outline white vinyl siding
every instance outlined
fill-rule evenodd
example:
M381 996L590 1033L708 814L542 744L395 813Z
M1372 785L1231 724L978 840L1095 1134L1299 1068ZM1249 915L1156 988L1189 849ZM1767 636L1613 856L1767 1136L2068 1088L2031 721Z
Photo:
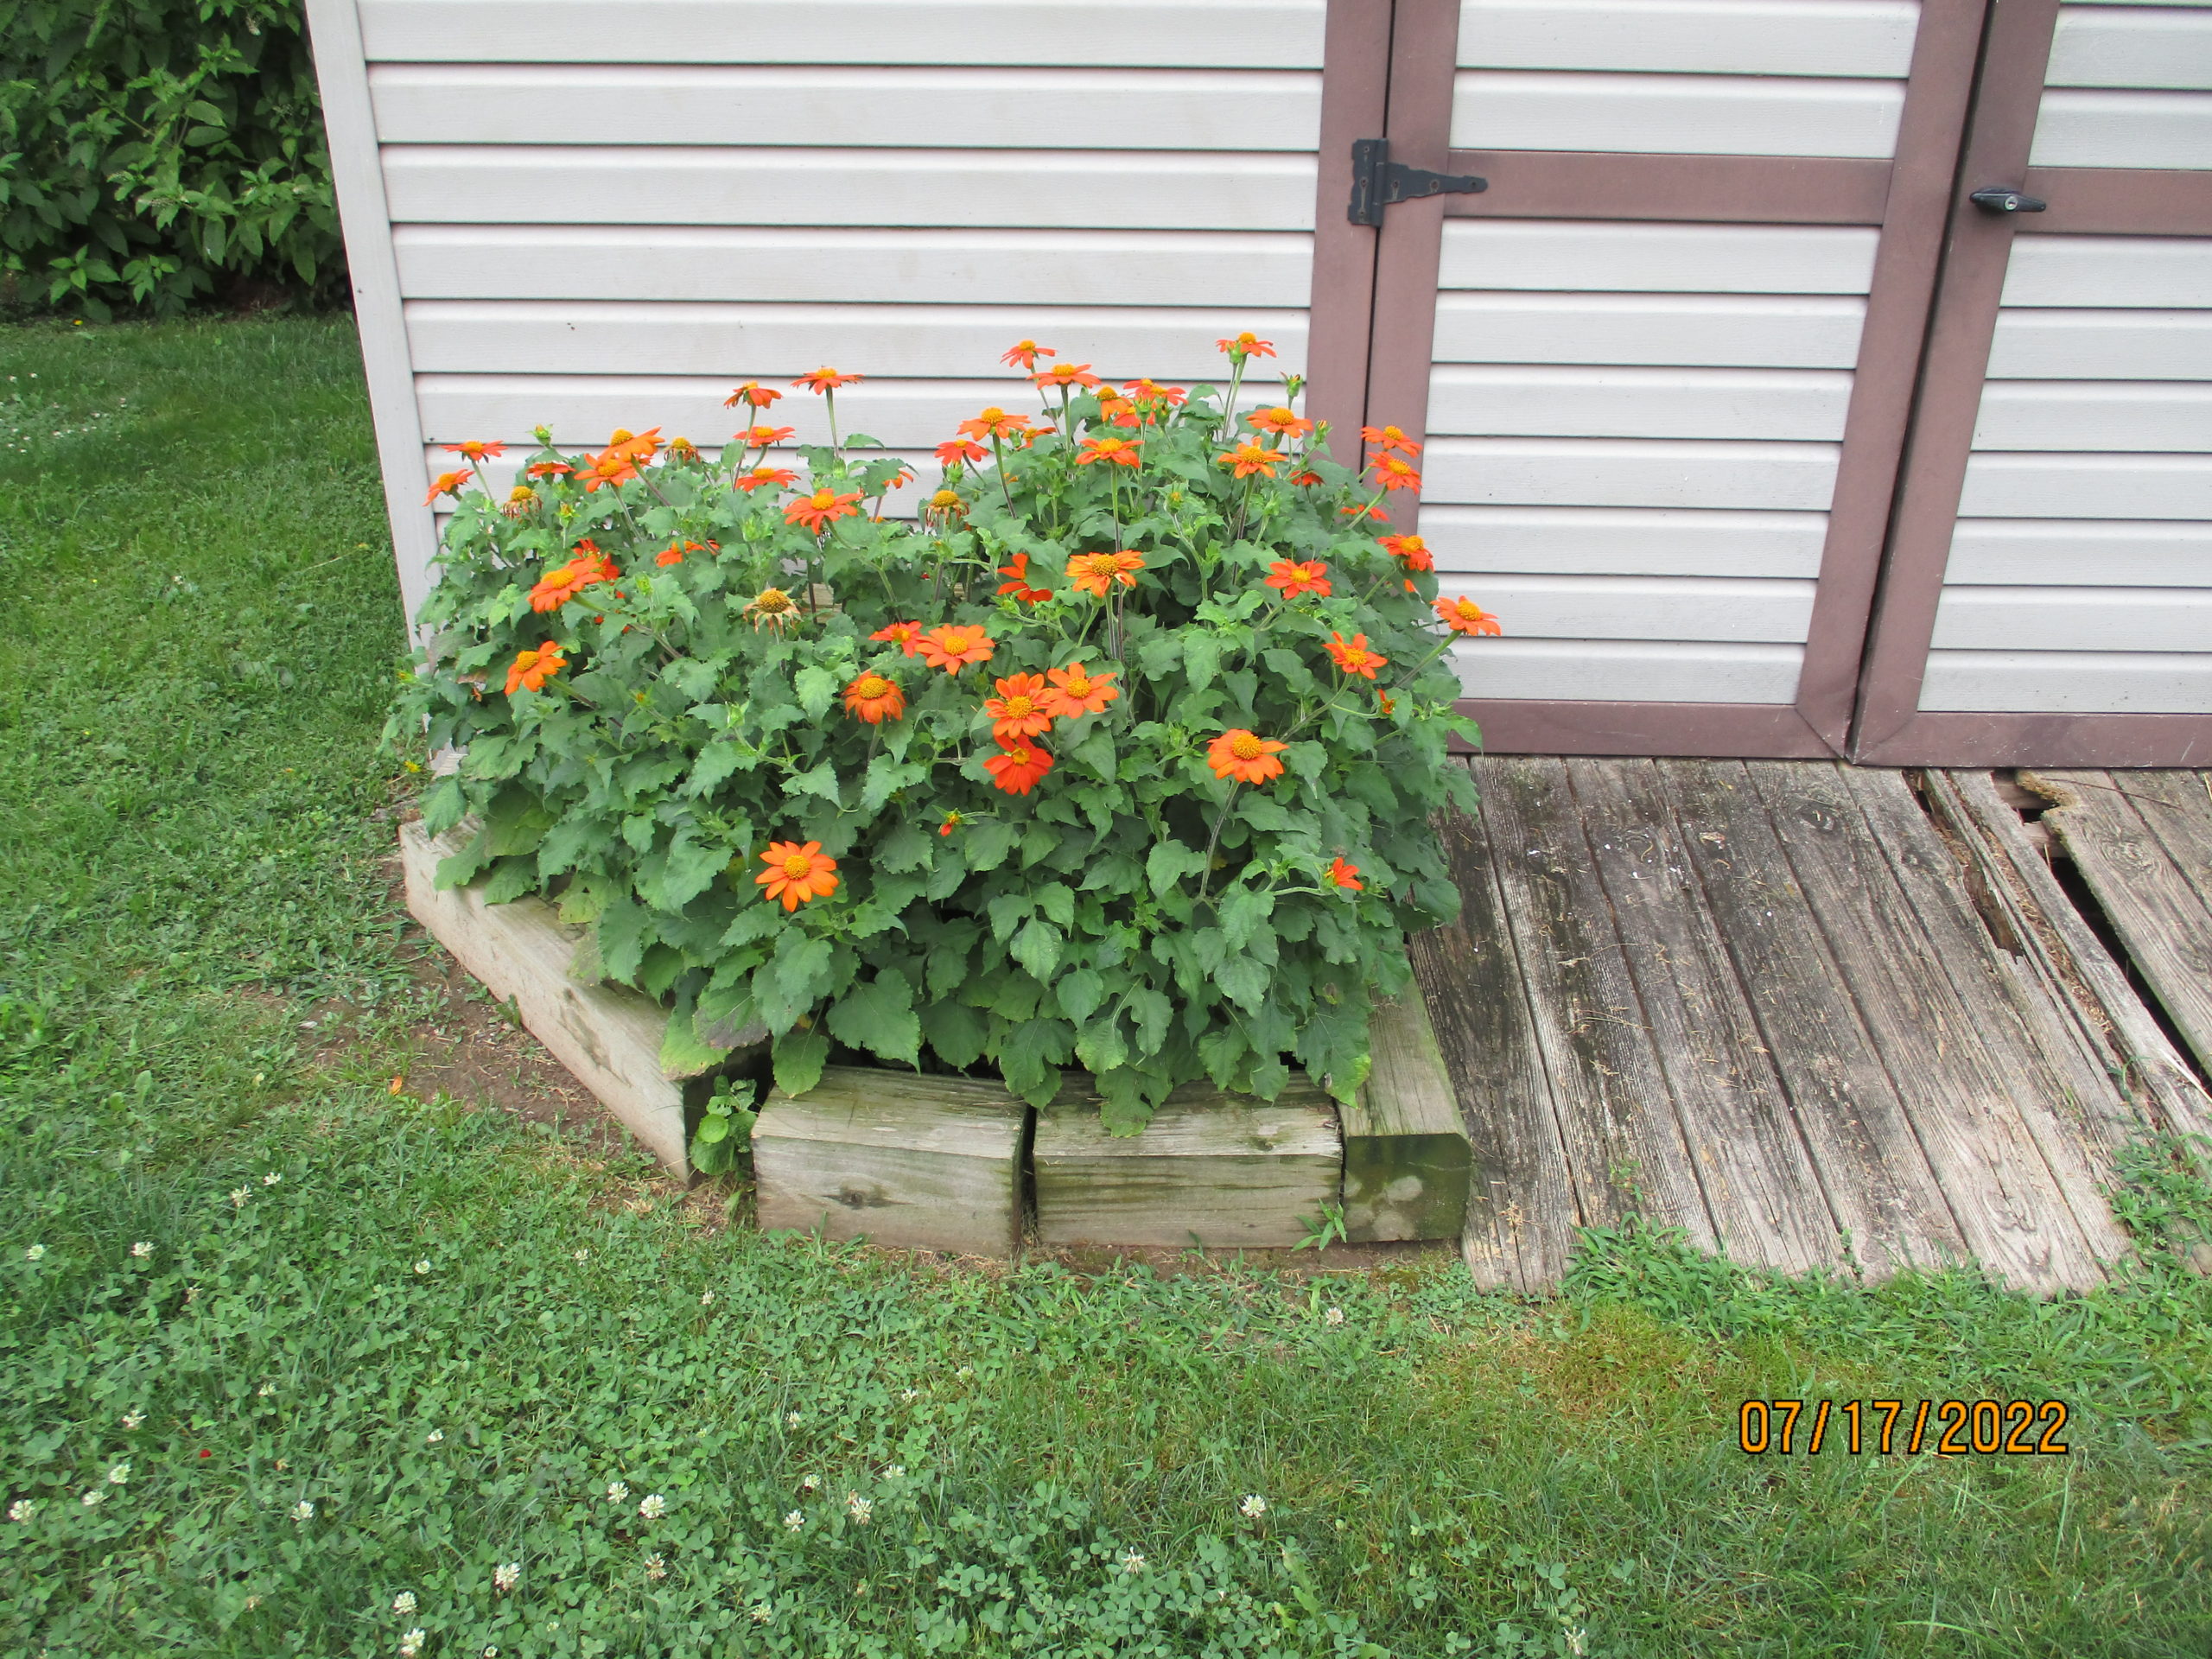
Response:
M2212 9L2174 7L2066 6L2061 7L2031 156L2032 164L2045 166L2163 168L2212 167Z

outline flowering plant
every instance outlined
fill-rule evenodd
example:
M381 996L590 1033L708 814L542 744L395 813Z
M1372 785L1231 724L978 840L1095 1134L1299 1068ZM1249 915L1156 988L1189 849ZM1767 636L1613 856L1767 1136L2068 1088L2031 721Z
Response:
M831 445L799 450L807 474L779 463L775 391L749 382L731 397L747 423L714 462L685 441L620 433L598 454L562 455L546 442L503 499L481 471L499 445L469 444L432 493L454 498L438 582L419 619L432 644L405 677L392 728L466 755L422 803L434 833L476 814L481 827L439 874L447 885L486 879L490 901L543 892L593 932L598 971L671 1001L670 1069L700 1067L755 1017L772 1033L776 1081L791 1093L811 1088L836 1042L895 1064L993 1065L1016 1094L1042 1104L1071 1061L1092 1072L1109 1127L1135 1133L1175 1085L1198 1079L1272 1098L1299 1063L1346 1099L1367 1075L1370 1007L1409 982L1404 932L1449 919L1459 903L1428 819L1472 791L1446 753L1459 679L1442 655L1454 637L1497 631L1471 601L1442 601L1419 537L1376 535L1391 491L1418 487L1417 445L1392 428L1363 429L1375 450L1357 471L1331 460L1288 376L1281 406L1238 410L1245 365L1270 349L1248 334L1221 342L1233 365L1226 391L1105 381L1027 340L1010 353L1043 393L1036 416L987 408L938 448L945 479L911 523L879 516L912 471L862 434L836 440L834 370L796 383L830 400Z

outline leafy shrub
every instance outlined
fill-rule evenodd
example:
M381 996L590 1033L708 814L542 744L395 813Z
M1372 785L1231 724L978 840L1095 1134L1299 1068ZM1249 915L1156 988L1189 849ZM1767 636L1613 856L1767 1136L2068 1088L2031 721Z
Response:
M342 252L315 75L297 0L29 0L0 16L0 276L32 300L76 306L101 319L126 302L171 314L197 297L244 283L328 292L342 274Z
M1074 365L1040 372L1042 419L987 410L938 451L948 479L912 524L871 514L906 479L896 458L860 459L836 441L832 371L804 378L831 400L832 445L804 449L809 481L768 457L791 433L764 417L778 393L749 383L731 398L754 422L713 465L686 441L620 433L596 456L537 453L506 501L468 486L499 446L473 444L433 492L457 498L437 583L420 619L438 643L406 678L392 728L467 752L462 768L423 797L433 831L480 815L475 838L440 871L448 885L486 878L490 900L557 891L564 917L592 925L603 973L673 1001L671 1060L697 1064L757 1016L772 1032L778 1083L804 1093L839 1042L894 1063L990 1064L1030 1102L1051 1100L1071 1059L1095 1074L1109 1124L1135 1133L1174 1085L1199 1078L1273 1098L1297 1062L1347 1096L1366 1076L1370 1006L1409 982L1403 932L1448 919L1459 905L1428 819L1472 791L1446 753L1457 686L1439 615L1465 633L1497 629L1471 602L1442 603L1420 539L1370 534L1386 488L1419 486L1402 434L1375 429L1376 489L1328 457L1313 425L1285 406L1230 417L1246 358L1268 347L1243 335L1228 394L1130 382L1119 393Z

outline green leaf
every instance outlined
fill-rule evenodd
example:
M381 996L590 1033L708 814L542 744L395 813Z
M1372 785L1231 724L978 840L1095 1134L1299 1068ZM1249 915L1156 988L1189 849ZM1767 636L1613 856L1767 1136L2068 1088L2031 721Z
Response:
M561 921L574 926L594 923L617 890L607 876L585 873L573 878L560 897L557 913Z
M963 842L963 851L969 869L979 873L990 871L1002 863L1012 850L1020 835L1019 826L1003 820L993 819L978 822L958 832Z
M1290 1069L1278 1058L1270 1058L1254 1066L1250 1075L1250 1091L1264 1100L1273 1101L1288 1084L1291 1075Z
M421 805L424 829L430 835L438 836L453 828L467 812L467 803L461 782L457 774L450 774L437 780L421 797Z
M537 878L536 860L526 855L499 860L481 890L482 902L487 905L505 905L535 891Z
M865 1048L884 1059L912 1065L918 1058L921 1026L912 1007L912 985L902 974L886 970L872 981L856 985L830 1008L826 1022L832 1035L850 1046Z
M834 950L829 942L806 934L794 926L779 938L774 957L754 976L754 994L760 1017L772 1033L789 1031L830 987Z
M879 810L894 792L926 779L931 768L924 763L901 761L887 753L880 753L869 763L861 793L860 804L862 811L872 814Z
M1052 921L1065 929L1073 925L1076 895L1065 884L1056 881L1047 883L1037 889L1034 896L1038 908Z
M1256 931L1272 913L1276 897L1271 889L1239 888L1226 894L1218 912L1220 928L1229 949L1242 951L1250 944Z
M1211 683L1217 671L1223 651L1223 641L1217 633L1192 628L1182 634L1183 659L1191 690L1196 691Z
M929 868L933 857L932 836L918 825L901 822L888 832L878 845L874 858L875 868L888 874Z
M656 935L652 912L625 897L617 897L610 901L598 920L594 932L602 969L607 977L626 983L632 982L646 947Z
M1167 995L1151 987L1141 987L1129 992L1124 1005L1136 1027L1137 1048L1140 1053L1148 1055L1157 1052L1165 1040L1174 1008Z
M828 1039L817 1031L786 1033L774 1039L772 1065L776 1087L786 1095L796 1096L809 1093L819 1082L831 1048Z
M1117 1137L1135 1136L1147 1125L1154 1109L1141 1073L1132 1067L1124 1066L1098 1074L1096 1079L1101 1097L1101 1122L1109 1135Z
M1169 838L1154 845L1146 861L1147 878L1155 896L1162 896L1184 877L1204 870L1207 860L1201 852Z
M1224 995L1249 1013L1257 1013L1265 1001L1269 986L1269 976L1265 967L1251 957L1237 956L1224 961L1214 973L1214 983Z
M1040 982L1048 981L1060 959L1065 938L1059 929L1041 919L1031 919L1014 938L1009 950L1013 957Z
M1079 1025L1093 1014L1104 998L1103 976L1093 969L1079 967L1061 976L1052 988L1063 1014Z
M707 1045L696 1035L693 1018L678 1014L669 1019L659 1052L659 1067L664 1078L679 1080L700 1075L720 1065L730 1050Z
M923 1030L935 1052L950 1065L963 1068L971 1065L982 1054L986 1039L986 1020L981 1012L963 1003L947 999L931 1002L922 1010L920 1019Z
M1147 677L1155 679L1170 673L1183 655L1184 639L1179 632L1163 630L1147 638L1140 646L1138 653L1141 668Z
M656 909L673 913L682 911L696 896L705 891L728 867L731 851L727 846L700 842L693 827L686 825L665 850L655 852L640 861L637 880L639 896Z
M695 797L707 794L740 769L750 771L759 760L759 752L749 746L727 741L709 742L701 752L681 790L683 794Z
M842 805L840 784L834 760L825 760L811 769L791 776L784 783L784 792L787 798L804 794L815 794L835 806Z
M838 694L839 676L829 668L817 664L801 668L795 677L794 687L798 702L809 719L818 721L828 710Z
M480 831L461 849L442 859L436 868L434 877L434 890L445 892L470 884L492 861L486 833Z
M1116 1016L1090 1022L1079 1031L1075 1047L1076 1058L1095 1074L1105 1074L1126 1064L1129 1052Z
M1040 1019L1020 1022L999 1042L995 1056L1008 1089L1030 1104L1040 1108L1049 1103L1059 1090L1061 1077L1057 1065L1069 1056L1072 1033L1067 1024L1062 1020Z

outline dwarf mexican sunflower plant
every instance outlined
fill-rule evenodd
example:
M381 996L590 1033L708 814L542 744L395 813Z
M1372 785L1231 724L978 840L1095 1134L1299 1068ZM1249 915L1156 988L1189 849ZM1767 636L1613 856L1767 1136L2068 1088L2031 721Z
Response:
M461 445L438 581L418 620L430 645L405 676L391 730L465 757L423 800L429 829L479 824L439 880L485 883L490 901L541 893L592 932L598 971L669 1002L671 1067L696 1070L756 1017L772 1032L778 1083L803 1094L839 1044L894 1065L992 1069L1033 1103L1052 1098L1069 1065L1093 1073L1109 1126L1135 1133L1173 1086L1198 1079L1272 1098L1300 1065L1346 1098L1366 1077L1370 1007L1409 982L1405 934L1449 919L1459 904L1429 820L1472 791L1446 753L1459 684L1446 647L1498 625L1471 599L1444 600L1418 537L1377 537L1392 491L1418 486L1417 445L1391 427L1362 432L1376 447L1357 469L1332 460L1287 376L1279 406L1240 409L1243 370L1267 342L1236 337L1227 388L1109 381L1024 341L1037 412L985 409L938 449L944 478L912 522L881 516L912 472L864 434L784 454L791 430L765 423L777 392L749 381L731 397L746 424L711 461L688 441L620 432L599 454L561 454L545 439L503 498L482 469L499 445ZM823 368L794 385L829 399L855 378Z

